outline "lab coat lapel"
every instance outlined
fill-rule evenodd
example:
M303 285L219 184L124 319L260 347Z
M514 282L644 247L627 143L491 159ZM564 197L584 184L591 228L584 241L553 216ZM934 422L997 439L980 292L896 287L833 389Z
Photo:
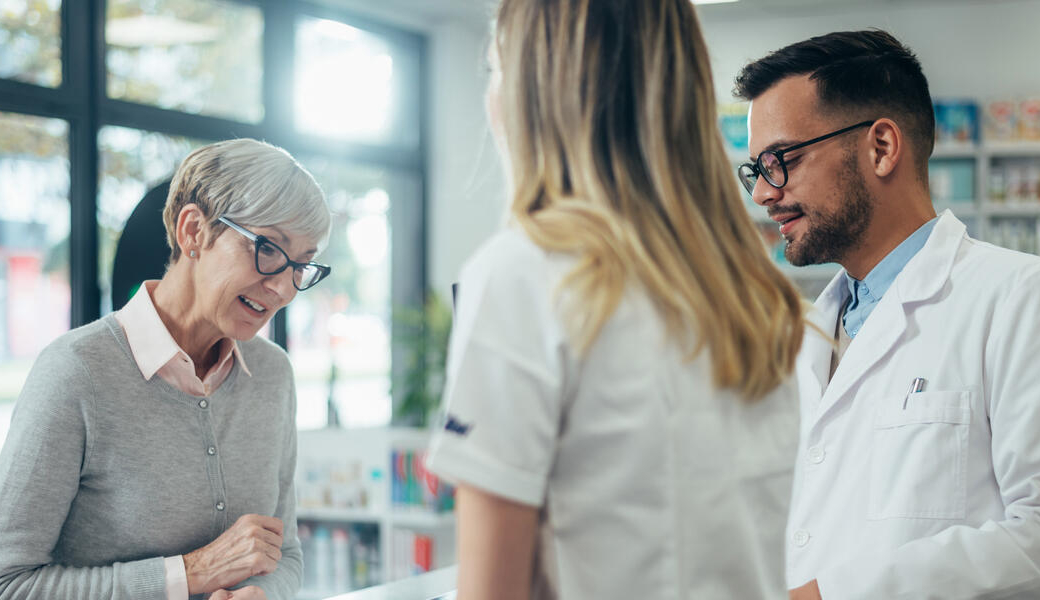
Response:
M833 333L838 313L848 297L848 289L845 280L845 271L841 270L831 281L817 299L807 315L808 323L797 363L797 369L799 384L804 401L808 402L809 407L816 407L823 396L829 376L831 358L833 351Z
M817 414L817 421L838 404L854 386L874 371L877 363L891 353L906 331L909 313L920 303L926 301L939 292L948 281L954 260L966 228L948 211L944 211L922 250L910 260L868 318L860 332L849 346L824 393Z
M877 363L892 350L897 341L902 337L907 325L907 320L901 300L897 296L898 290L894 284L877 305L857 335L847 349L824 393L819 412L821 417L839 401L853 386L871 372Z

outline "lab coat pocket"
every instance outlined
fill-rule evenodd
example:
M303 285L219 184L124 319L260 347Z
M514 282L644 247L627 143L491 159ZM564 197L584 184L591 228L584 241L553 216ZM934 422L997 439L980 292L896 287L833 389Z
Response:
M879 399L874 425L869 480L868 519L909 518L956 519L964 517L966 497L966 466L971 408L971 391L936 391L915 393L908 398L904 409L904 396Z

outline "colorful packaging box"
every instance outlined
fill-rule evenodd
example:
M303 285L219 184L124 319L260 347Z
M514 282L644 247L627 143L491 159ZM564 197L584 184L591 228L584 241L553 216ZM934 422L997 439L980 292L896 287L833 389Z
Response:
M1008 100L995 100L989 102L985 105L984 118L984 131L985 139L989 141L1008 141L1016 138L1018 134L1017 115L1018 111L1016 102Z
M977 142L979 137L979 128L978 107L975 102L964 100L939 100L934 103L936 126L936 144L957 145Z

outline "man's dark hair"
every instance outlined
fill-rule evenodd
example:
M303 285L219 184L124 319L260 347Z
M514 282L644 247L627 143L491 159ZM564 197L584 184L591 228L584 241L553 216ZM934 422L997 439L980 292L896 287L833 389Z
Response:
M816 82L820 108L828 113L851 113L850 122L874 118L888 117L895 121L910 139L918 175L927 181L927 161L933 149L935 124L933 109L927 81L917 58L909 49L886 31L874 30L836 32L816 37L784 47L744 67L736 79L735 95L746 100L753 100L788 76L807 75Z

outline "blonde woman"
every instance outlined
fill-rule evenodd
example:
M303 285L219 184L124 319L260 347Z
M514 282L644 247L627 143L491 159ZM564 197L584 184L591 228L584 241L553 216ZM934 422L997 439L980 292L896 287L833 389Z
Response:
M9 435L0 456L0 599L181 600L206 596L212 600L291 600L301 585L302 557L296 530L293 479L296 455L295 394L291 365L284 351L256 334L278 310L329 274L331 268L311 261L328 237L331 219L323 194L311 175L283 149L242 138L204 146L188 156L175 174L163 215L171 254L163 279L146 281L122 310L64 334L40 353L18 398Z
M788 380L804 331L800 295L771 263L744 208L717 130L708 54L690 0L503 0L498 10L491 53L493 73L488 98L490 117L510 167L512 225L485 244L462 270L448 369L445 424L432 443L430 468L458 485L459 600L529 598L738 598L743 600L786 597L782 571L783 536L797 436L796 396Z

